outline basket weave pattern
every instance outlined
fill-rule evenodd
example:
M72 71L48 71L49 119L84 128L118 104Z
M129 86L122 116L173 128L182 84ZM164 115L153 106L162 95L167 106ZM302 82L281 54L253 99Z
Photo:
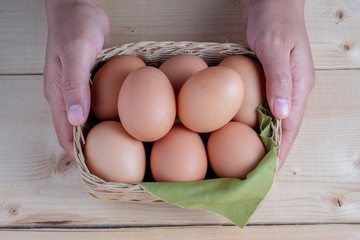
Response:
M254 54L247 48L237 44L229 43L192 42L187 41L179 42L168 41L164 42L148 42L131 43L106 49L103 50L98 56L93 67L92 74L107 61L117 56L124 55L132 55L137 56L143 60L149 66L159 67L164 61L173 56L181 54L190 54L195 55L203 59L210 67L218 64L226 57L232 55L246 55L250 57L255 58ZM83 183L85 187L91 196L104 200L114 200L124 202L155 202L160 201L153 196L146 193L138 184L130 184L107 182L92 174L90 172L86 165L86 161L83 152L85 141L85 136L93 124L91 116L83 126L76 126L73 128L74 142L74 151L77 164L80 170Z

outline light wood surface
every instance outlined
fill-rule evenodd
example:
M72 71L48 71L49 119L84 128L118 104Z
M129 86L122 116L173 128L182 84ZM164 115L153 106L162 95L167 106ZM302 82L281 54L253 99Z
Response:
M222 1L211 0L205 1L198 0L174 1L157 0L153 1L131 0L124 1L108 0L100 0L100 4L109 15L111 27L111 37L112 45L148 40L186 40L246 43L243 29L242 12L247 0L241 1L226 0ZM316 69L344 69L360 67L360 35L357 31L360 17L358 0L312 0L306 2L306 21L315 63ZM44 10L43 0L13 0L0 2L1 13L0 18L1 40L0 55L0 73L42 73L46 42L46 14Z
M232 226L198 226L176 227L152 227L146 228L146 232L142 229L137 228L103 229L97 229L93 230L83 229L68 231L70 230L44 229L22 230L15 231L11 230L7 230L3 232L0 231L3 235L4 239L15 240L31 239L42 240L46 240L50 239L57 240L63 239L74 240L83 239L92 240L105 239L109 240L126 239L141 240L145 239L150 240L154 239L169 240L176 240L180 239L195 240L201 239L218 240L220 239L233 240L243 239L250 240L260 239L265 240L276 240L280 239L297 240L309 239L316 240L360 239L360 233L358 226L349 224L345 225L333 224L329 225L318 225L286 226L250 226L244 229L240 229Z
M360 5L358 0L321 1L315 0L306 2L306 21L316 68L316 86L309 99L301 130L287 161L276 177L275 182L269 194L252 217L247 227L239 229L222 217L200 210L187 210L164 203L138 204L104 202L91 198L84 189L77 168L64 153L58 144L52 122L50 109L43 96L42 79L46 39L46 16L42 0L20 1L0 1L0 189L0 239L117 239L121 238L142 239L282 239L353 239L360 239L360 103L358 99L360 95ZM112 45L145 40L184 40L245 43L241 11L247 1L164 1L130 1L100 0L101 4L110 16Z

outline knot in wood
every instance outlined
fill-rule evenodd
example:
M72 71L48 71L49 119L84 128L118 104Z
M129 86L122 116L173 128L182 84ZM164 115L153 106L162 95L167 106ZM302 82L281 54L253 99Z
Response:
M7 204L6 207L8 215L9 216L14 217L18 215L20 211L20 205L18 204Z
M343 22L346 17L346 14L344 10L340 9L336 11L335 10L334 16L336 24L338 24L342 22Z
M346 42L339 45L341 46L339 46L340 50L345 54L348 54L352 49L353 45L354 44Z
M74 162L71 158L71 157L66 154L63 154L59 159L56 164L55 169L55 173L58 174L64 174L70 170L74 164Z
M329 192L327 192L323 197L323 201L329 205L330 207L335 208L341 208L345 207L346 203L344 196L337 194Z

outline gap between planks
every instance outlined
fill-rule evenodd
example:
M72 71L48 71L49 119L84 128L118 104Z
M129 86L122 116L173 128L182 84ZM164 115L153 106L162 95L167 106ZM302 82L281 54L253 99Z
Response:
M185 234L187 239L227 239L229 240L243 238L248 240L255 239L265 239L272 240L277 239L300 240L304 239L321 240L325 239L329 240L346 239L360 239L359 224L334 224L322 225L292 225L248 226L242 229L235 226L180 226L152 227L97 229L99 228L89 229L51 229L47 228L41 229L18 229L14 230L8 229L0 230L0 235L2 239L10 239L14 240L21 239L31 239L42 240L51 238L55 240L60 239L67 239L71 240L84 239L91 240L100 239L119 239L123 237L134 239L164 239L184 239Z

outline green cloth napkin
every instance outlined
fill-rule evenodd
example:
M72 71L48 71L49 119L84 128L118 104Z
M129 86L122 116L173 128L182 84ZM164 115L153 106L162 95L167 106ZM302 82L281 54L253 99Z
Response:
M166 202L190 209L203 209L223 216L242 228L244 227L261 202L266 196L272 186L276 172L277 166L277 154L279 146L273 140L271 124L272 119L266 103L258 107L260 123L260 136L267 150L267 154L257 167L249 174L245 180L233 178L219 178L193 182L147 182L139 183L147 192Z

